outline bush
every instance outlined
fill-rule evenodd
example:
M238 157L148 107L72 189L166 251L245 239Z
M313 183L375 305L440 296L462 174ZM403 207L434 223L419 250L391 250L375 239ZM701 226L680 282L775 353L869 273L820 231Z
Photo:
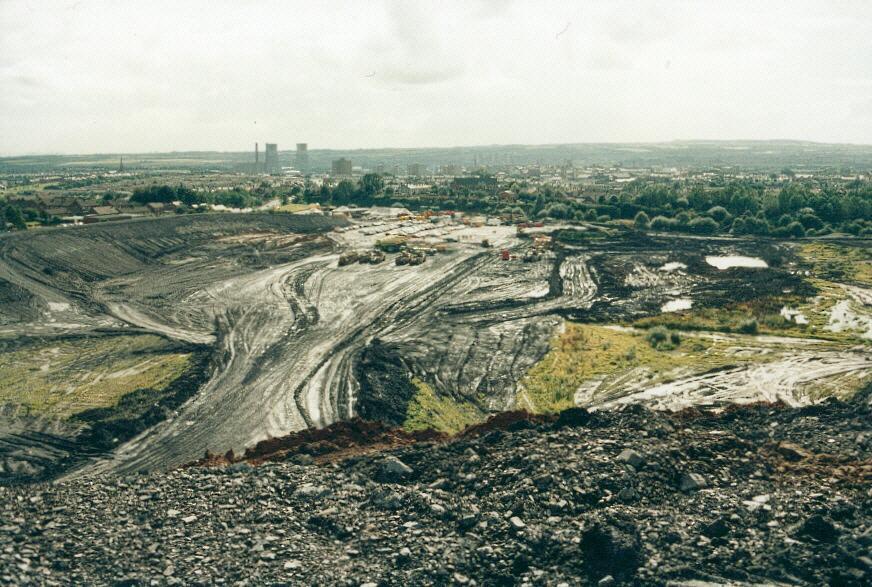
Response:
M803 227L807 229L814 229L818 230L823 228L824 224L822 220L813 214L803 214L799 220Z
M708 210L707 214L717 222L719 223L723 223L730 218L730 214L724 207L720 206L715 206Z
M805 236L806 231L802 224L796 221L793 221L786 226L783 230L785 236L788 236L796 238Z
M744 334L757 334L758 330L758 323L756 319L752 318L740 322L737 328L737 331Z
M669 337L669 333L668 329L662 326L656 326L648 331L646 338L650 345L654 348L656 348L667 341Z
M774 313L764 315L761 319L761 322L769 328L779 329L791 326L793 323L780 314Z
M689 231L700 234L714 234L719 229L719 224L714 219L707 217L697 217L690 221L688 225Z
M663 231L667 231L673 229L677 223L674 220L664 216L657 216L650 222L650 227L655 230Z
M639 211L636 215L634 219L634 224L637 229L642 230L648 229L650 225L650 220L648 215L643 211Z
M653 348L660 350L671 350L680 345L681 341L680 333L670 330L663 326L655 326L647 332L646 339Z

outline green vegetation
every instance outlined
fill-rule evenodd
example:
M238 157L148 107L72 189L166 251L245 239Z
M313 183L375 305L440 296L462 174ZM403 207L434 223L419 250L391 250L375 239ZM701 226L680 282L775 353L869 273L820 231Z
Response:
M768 334L803 336L808 334L802 326L784 319L779 313L784 306L794 306L803 302L802 297L785 295L757 299L750 302L732 302L719 307L695 307L690 310L662 313L635 320L630 324L636 328L649 329L661 327L671 330L684 331L706 331L730 333L753 333L748 331L750 321L757 321L759 333Z
M457 401L451 398L438 396L430 386L418 378L414 378L412 382L418 390L408 405L407 416L404 427L409 430L419 430L431 428L442 432L453 433L460 431L468 426L481 421L483 414L477 407L470 403Z
M289 213L296 213L312 209L317 208L317 204L308 204L290 203L286 203L275 209L274 208L274 212Z
M740 322L737 328L737 331L744 334L758 334L758 324L757 320L753 318L749 318Z
M95 408L113 407L126 394L143 389L159 391L165 388L185 371L189 364L190 353L179 352L174 346L163 339L152 335L68 339L48 342L32 343L0 354L0 404L16 405L31 413L65 417Z
M26 230L27 226L25 216L22 211L18 206L9 204L5 205L0 201L0 231L3 231L8 224L9 229L20 230Z
M381 175L367 174L358 182L344 180L333 186L326 185L307 189L303 195L305 201L331 205L356 204L365 206L399 204L412 209L450 209L503 216L509 222L520 218L612 222L631 225L640 230L673 231L705 235L724 233L788 238L825 235L835 231L864 236L872 233L872 181L810 181L772 176L767 179L690 178L681 180L665 180L643 177L627 183L619 191L594 199L580 199L547 185L529 189L522 180L506 186L517 199L509 203L500 200L492 190L462 188L445 185L433 188L430 193L396 194L391 187L383 189Z
M516 403L518 408L542 412L559 411L575 405L575 394L579 387L592 381L605 388L612 384L619 385L622 378L633 373L646 378L652 383L668 380L677 370L692 368L703 370L727 363L733 359L727 352L728 343L705 337L694 338L692 342L682 343L680 335L665 330L665 338L654 345L646 332L607 326L566 322L564 331L553 340L548 354L528 371L521 383Z
M660 350L672 350L678 347L681 342L681 338L679 332L670 330L663 326L656 326L647 331L646 338L652 348ZM635 351L632 355L635 356Z
M245 208L258 206L263 204L263 199L257 194L238 188L230 190L215 192L209 192L195 191L181 184L175 187L164 185L154 185L136 189L130 199L133 202L144 204L153 202L160 203L180 202L186 206L190 206L202 204L213 204L222 205L233 208Z
M853 282L872 287L872 248L842 246L830 243L815 242L802 244L799 248L799 254L808 265L813 276L826 281Z

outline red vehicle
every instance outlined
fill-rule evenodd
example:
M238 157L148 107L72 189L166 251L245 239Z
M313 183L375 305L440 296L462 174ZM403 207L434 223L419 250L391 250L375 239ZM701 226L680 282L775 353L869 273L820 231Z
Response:
M504 248L501 252L501 259L505 261L510 260L510 254L508 250Z

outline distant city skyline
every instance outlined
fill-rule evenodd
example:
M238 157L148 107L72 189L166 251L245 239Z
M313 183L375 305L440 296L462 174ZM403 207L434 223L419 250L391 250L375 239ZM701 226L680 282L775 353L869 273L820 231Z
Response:
M655 2L534 2L487 0L447 3L380 0L373 2L152 2L147 4L88 0L39 3L5 0L0 9L0 156L35 154L132 153L180 151L245 151L256 141L273 141L289 151L305 140L313 149L430 148L480 145L663 142L673 140L802 140L831 143L872 144L872 2L733 2L721 5L683 0Z

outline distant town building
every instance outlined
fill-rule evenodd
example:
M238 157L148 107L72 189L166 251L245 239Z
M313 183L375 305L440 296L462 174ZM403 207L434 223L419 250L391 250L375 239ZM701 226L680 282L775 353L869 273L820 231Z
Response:
M417 177L421 177L427 174L426 166L418 163L414 163L407 166L407 172L408 176Z
M341 158L332 162L332 174L336 176L344 175L348 176L352 175L352 160Z
M277 144L270 143L266 143L265 148L265 152L264 171L267 173L280 173L281 169L278 158Z
M308 155L308 147L307 143L296 143L296 153L295 164L297 169L303 172L308 171L309 164Z

